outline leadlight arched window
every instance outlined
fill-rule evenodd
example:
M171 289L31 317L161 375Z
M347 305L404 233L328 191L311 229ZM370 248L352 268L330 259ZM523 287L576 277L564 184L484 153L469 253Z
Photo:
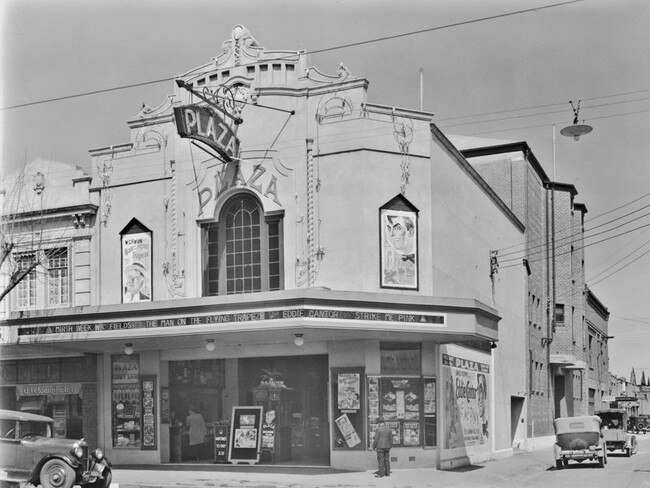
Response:
M282 277L281 214L265 215L258 201L252 195L242 194L233 197L223 206L218 221L205 225L203 230L204 238L204 296L247 293L282 289Z

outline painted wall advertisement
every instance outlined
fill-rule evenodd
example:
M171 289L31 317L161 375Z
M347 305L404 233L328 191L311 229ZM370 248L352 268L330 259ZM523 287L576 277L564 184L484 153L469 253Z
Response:
M489 433L488 424L489 414L488 391L489 365L459 357L446 354L442 354L442 379L444 386L444 411L445 415L443 448L448 449L462 448L482 445L488 443Z
M123 298L123 303L151 301L151 292L152 288L151 273L152 252L151 245L151 234L147 232L141 233L133 233L122 235L122 254Z

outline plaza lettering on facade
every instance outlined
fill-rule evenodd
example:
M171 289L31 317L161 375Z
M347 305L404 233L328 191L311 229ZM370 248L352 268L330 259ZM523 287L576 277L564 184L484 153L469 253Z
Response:
M231 188L246 187L254 190L264 197L271 198L278 205L282 205L278 197L277 182L277 177L272 173L264 185L262 176L267 172L266 168L260 164L255 165L251 174L247 176L243 174L240 163L229 163L228 165L224 165L220 171L216 171L214 175L214 183L200 188L198 192L199 202L199 209L198 218L204 214L204 210L208 204L216 202L220 195Z
M485 373L489 373L489 365L461 358L443 354L442 357L442 361L443 365L465 370Z
M225 121L214 111L208 107L197 105L186 105L188 106L175 107L174 112L177 130L178 134L182 137L199 140L215 150L228 161L238 154L239 150L239 141L235 134Z

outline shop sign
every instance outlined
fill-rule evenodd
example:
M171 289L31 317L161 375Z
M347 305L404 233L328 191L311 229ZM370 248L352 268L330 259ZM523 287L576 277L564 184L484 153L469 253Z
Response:
M74 324L45 326L21 327L19 331L20 336L52 334L81 333L176 327L188 326L245 323L274 320L307 319L323 319L350 322L383 322L410 325L446 326L446 314L435 314L376 312L329 309L298 308L247 312L218 314L172 318Z
M239 150L239 141L235 134L225 121L219 114L208 107L197 105L186 105L188 106L175 107L174 112L177 130L178 134L184 138L194 139L204 143L216 151L228 161L238 154Z
M616 401L619 402L636 402L638 398L634 397L624 396L619 396L621 397L616 397Z
M43 396L66 395L78 395L81 393L82 383L50 383L48 384L32 384L16 385L16 394L18 399L24 396Z

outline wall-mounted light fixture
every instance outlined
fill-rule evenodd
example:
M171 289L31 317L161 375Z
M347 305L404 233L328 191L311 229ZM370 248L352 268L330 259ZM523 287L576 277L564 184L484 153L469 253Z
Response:
M497 344L496 341L492 341L490 345L491 350L492 349L496 349L497 348Z
M294 341L295 345L299 347L303 346L305 341L304 342L303 334L301 333L298 333L294 334Z
M205 346L206 350L210 352L214 351L216 346L214 342L214 339L207 339L205 342Z
M126 343L124 348L124 352L126 355L130 355L133 354L134 351L132 343Z

